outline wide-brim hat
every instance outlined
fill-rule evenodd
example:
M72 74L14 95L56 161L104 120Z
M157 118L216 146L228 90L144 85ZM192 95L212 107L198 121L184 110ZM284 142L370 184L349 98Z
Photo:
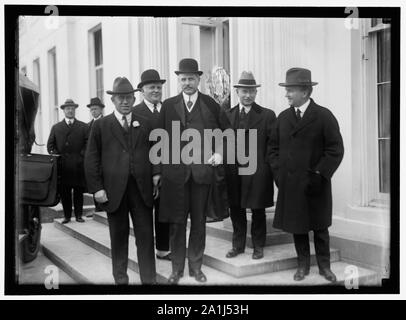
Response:
M99 107L104 108L105 106L98 97L94 97L96 98L91 98L90 103L86 105L88 106L86 107L90 108L92 106L101 106Z
M191 73L201 75L203 74L203 72L198 70L198 62L194 59L188 58L184 58L186 59L182 59L179 63L179 70L178 70L174 72L178 75L182 73Z
M116 94L127 94L139 91L138 89L134 89L129 80L125 77L117 77L114 81L112 90L107 90L106 93L111 95Z
M143 86L150 83L160 83L162 84L166 82L166 80L164 79L160 79L160 75L159 75L158 71L157 71L153 69L147 69L149 70L145 70L141 75L141 81L137 86L138 89L141 89L142 87Z
M259 84L257 84L252 72L250 71L243 71L237 84L234 85L235 88L245 87L248 88L254 88L262 86Z
M303 68L290 68L286 73L286 82L282 83L279 83L280 86L288 87L289 86L313 86L318 84L318 82L312 82L311 77L311 71L307 69Z
M78 107L78 104L74 103L75 102L71 99L66 99L65 103L60 106L61 109L64 109L65 107L72 106L76 108Z

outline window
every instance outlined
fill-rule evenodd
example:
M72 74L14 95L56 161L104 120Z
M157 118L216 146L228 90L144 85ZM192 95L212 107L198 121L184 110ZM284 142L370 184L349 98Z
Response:
M52 108L52 112L51 112L53 120L54 123L58 122L59 118L58 101L58 95L57 72L56 49L55 47L48 51L48 67L49 89L49 99L50 107Z
M369 174L368 189L368 204L374 206L385 206L389 204L390 183L390 138L391 96L391 33L390 24L385 23L385 19L368 19L366 23L364 36L366 43L364 57L366 76L366 104L367 138L368 170L377 174Z
M104 99L104 92L103 69L103 59L102 30L100 25L91 30L89 33L90 65L90 77L91 97L98 96L102 102Z

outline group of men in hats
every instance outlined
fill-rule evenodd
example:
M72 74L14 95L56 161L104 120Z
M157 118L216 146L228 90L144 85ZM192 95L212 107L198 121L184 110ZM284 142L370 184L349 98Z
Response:
M80 207L83 203L84 175L73 173L74 169L84 169L88 192L93 194L97 209L107 212L111 244L113 274L116 284L128 284L127 266L128 260L129 216L133 223L136 242L140 276L142 284L156 284L155 257L171 261L172 271L168 278L168 284L177 284L184 275L186 255L188 259L188 273L199 282L206 282L207 278L202 269L206 232L206 218L211 208L212 194L215 177L221 176L226 181L229 212L233 228L231 248L225 255L231 259L246 251L247 223L247 208L252 214L251 234L253 247L252 259L263 259L266 239L266 221L265 208L274 206L274 181L279 189L273 227L292 233L298 259L298 268L293 278L298 281L303 280L310 270L309 232L313 230L316 255L320 274L330 281L336 281L336 277L330 268L330 252L328 228L331 224L332 209L331 178L342 160L344 149L337 121L329 110L316 104L311 97L313 85L309 69L292 68L287 71L286 82L278 84L286 88L286 97L290 106L277 117L271 109L259 105L255 102L258 86L252 72L243 72L235 86L239 104L225 111L210 97L200 92L198 88L202 74L195 59L181 59L176 73L181 90L180 94L162 101L162 86L166 82L155 69L143 71L139 85L135 90L127 78L119 77L115 79L112 90L107 91L116 109L110 115L102 116L104 106L98 98L93 98L88 106L94 119L87 125L73 118L76 105L71 99L61 106L66 118L52 128L48 146L49 152L62 154L63 176L62 201L65 213L65 223L70 221L72 202L69 197L73 188L76 221L83 221ZM151 147L150 134L153 129L163 129L168 133L170 149L179 144L181 150L189 141L175 141L185 130L192 129L204 136L205 130L244 130L243 141L236 140L236 146L243 143L246 153L250 150L248 130L256 130L256 171L249 175L240 175L239 168L245 166L237 157L230 164L223 161L227 145L210 143L211 151L209 155L201 151L196 155L201 161L189 164L170 159L169 163L159 163L150 158ZM135 107L135 91L142 91L144 100ZM173 123L180 124L180 135L172 135ZM187 240L187 223L190 217L190 232Z

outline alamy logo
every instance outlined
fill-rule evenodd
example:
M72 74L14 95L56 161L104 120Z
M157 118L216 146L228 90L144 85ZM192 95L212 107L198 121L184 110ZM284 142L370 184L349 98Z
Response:
M157 141L150 150L149 156L150 160L153 164L200 164L207 163L208 159L215 153L221 154L224 163L229 164L238 164L239 175L251 175L255 173L257 168L257 129L239 129L235 130L231 129L222 130L218 129L204 129L203 136L198 130L191 128L186 129L181 133L180 121L172 121L171 138L167 130L161 129L155 129L150 132L149 141ZM185 143L181 149L181 142ZM248 147L248 155L246 153Z

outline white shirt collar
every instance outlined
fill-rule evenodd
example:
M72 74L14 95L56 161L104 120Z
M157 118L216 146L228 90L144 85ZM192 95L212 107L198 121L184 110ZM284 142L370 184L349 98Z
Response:
M190 96L186 94L183 91L182 93L185 104L187 107L187 103L189 100L189 98L192 102L192 106L189 110L189 112L192 111L193 108L197 100L198 96L198 92L197 90L194 94L190 95Z
M154 109L154 104L145 99L144 98L144 102L151 112L153 113ZM160 112L162 104L160 102L157 104L157 108L158 112Z
M73 124L75 120L74 118L71 119L65 118L65 121L68 126L69 124L69 122Z
M97 120L101 118L102 116L102 114L101 114L96 118L93 119L96 120Z
M301 116L302 118L304 114L310 103L310 99L308 99L305 103L298 107L295 107L295 111L297 111L298 108L301 112Z
M119 113L117 110L114 110L114 114L117 119L122 126L123 124L123 118L122 120L123 114ZM130 113L126 115L126 117L128 125L130 125L131 121L131 118L132 114L130 111Z
M241 112L242 108L244 108L246 113L248 113L251 109L252 105L250 106L245 106L240 103L239 104L239 112Z

